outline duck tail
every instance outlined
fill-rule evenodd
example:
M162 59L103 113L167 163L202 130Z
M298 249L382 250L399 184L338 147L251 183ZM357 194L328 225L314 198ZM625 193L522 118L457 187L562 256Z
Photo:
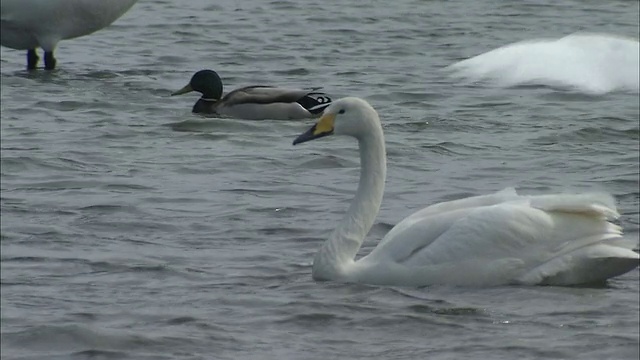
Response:
M330 105L330 103L326 103L322 104L319 104L310 108L307 109L309 112L315 115L316 114L321 114L324 110L324 109Z
M308 93L297 101L297 102L313 115L319 114L323 112L325 108L331 104L331 98L324 93L318 92L311 92Z

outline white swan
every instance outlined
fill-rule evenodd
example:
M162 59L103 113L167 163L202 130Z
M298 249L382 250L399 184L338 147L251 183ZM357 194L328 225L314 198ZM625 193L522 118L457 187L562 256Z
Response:
M511 188L497 193L441 203L425 208L404 219L393 228L370 254L356 261L354 259L377 214L383 197L386 169L386 159L383 133L377 113L366 101L358 98L345 98L334 102L312 128L294 140L294 145L332 134L353 136L359 141L361 172L357 193L346 215L316 255L313 264L313 279L332 280L380 285L418 286L442 284L484 286L506 284L535 284L568 285L602 282L607 279L627 272L639 265L639 255L631 249L634 244L626 244L621 235L622 229L606 220L618 216L612 197L602 194L520 196Z
M594 95L615 91L639 92L640 49L638 40L624 37L606 34L577 33L557 39L535 39L513 43L456 63L448 67L454 77L468 80L472 82L485 81L495 86L506 87L525 85L539 85L566 88Z
M20 50L27 50L27 69L35 69L39 60L36 51L37 46L43 48L45 55L45 69L51 70L55 68L56 62L53 53L57 44L60 40L76 38L92 33L109 25L121 16L135 4L138 0L1 0L0 5L0 19L1 45L10 48Z

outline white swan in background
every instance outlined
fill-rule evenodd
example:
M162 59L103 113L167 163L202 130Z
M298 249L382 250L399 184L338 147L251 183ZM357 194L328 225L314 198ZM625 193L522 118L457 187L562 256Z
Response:
M530 284L569 285L601 282L636 268L639 263L639 255L630 249L636 244L626 244L621 235L622 229L606 220L618 216L611 196L600 194L520 196L511 188L497 193L441 203L425 208L404 219L391 230L371 253L356 261L354 259L364 239L374 222L383 197L386 169L386 158L383 131L376 111L364 100L357 98L343 98L330 105L316 124L294 140L294 145L332 134L354 136L359 142L361 170L357 192L346 215L316 255L313 264L313 279L331 280L379 285L420 286L436 284L483 286L506 284Z
M53 53L57 44L60 40L76 38L92 33L109 25L121 16L135 4L138 0L1 0L0 5L0 23L1 45L10 48L20 50L27 50L27 69L35 69L39 59L36 52L36 47L41 47L45 53L45 69L51 70L55 68L56 60Z
M640 49L638 40L629 38L605 34L576 33L559 39L537 39L513 43L456 63L448 67L454 77L468 80L472 82L485 81L498 87L508 87L522 85L539 85L566 88L590 94L602 94L614 91L639 92Z

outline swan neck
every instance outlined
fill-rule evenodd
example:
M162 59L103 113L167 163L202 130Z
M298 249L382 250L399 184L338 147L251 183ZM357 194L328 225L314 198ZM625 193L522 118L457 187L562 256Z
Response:
M375 128L364 136L358 139L359 145L361 170L358 188L355 196L345 216L315 258L313 271L315 279L333 279L343 277L346 270L345 266L352 263L366 236L374 222L382 202L386 173L386 157L384 139L381 126L377 122Z
M356 195L349 209L348 214L362 221L365 226L359 229L363 239L373 225L381 204L383 195L386 175L386 156L384 142L381 134L380 137L370 137L359 140L360 158L361 167L359 183Z

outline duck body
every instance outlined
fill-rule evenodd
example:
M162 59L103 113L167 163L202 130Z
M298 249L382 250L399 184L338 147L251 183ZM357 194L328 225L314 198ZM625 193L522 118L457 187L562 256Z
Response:
M199 114L211 116L221 116L241 119L254 120L272 119L277 120L291 120L309 118L318 116L331 103L331 99L323 92L317 92L318 88L306 90L298 89L289 89L271 86L254 85L236 89L222 96L222 82L217 73L211 70L202 70L194 74L188 85L173 93L172 95L178 95L194 91L202 93L202 97L193 106L192 112Z
M45 68L50 69L55 68L55 60L52 55L59 41L78 37L90 34L109 25L121 16L135 4L138 0L3 0L0 4L1 45L10 48L20 50L29 50L28 56L37 56L34 49L41 47L45 52ZM28 68L33 69L37 63L37 57L34 64L29 63ZM50 54L49 60L46 55Z
M633 249L638 243L622 237L622 228L610 222L618 216L613 198L607 194L595 193L578 194L518 195L514 189L506 189L497 193L435 204L418 211L398 223L369 254L357 260L355 258L365 237L373 224L382 201L386 171L386 157L383 132L377 113L367 102L357 98L345 98L332 103L314 126L295 140L293 145L334 134L354 136L359 142L361 171L358 189L346 215L331 234L314 258L312 275L316 279L382 285L407 286L445 285L488 286L516 284L535 285L576 285L600 283L638 267L640 257Z

